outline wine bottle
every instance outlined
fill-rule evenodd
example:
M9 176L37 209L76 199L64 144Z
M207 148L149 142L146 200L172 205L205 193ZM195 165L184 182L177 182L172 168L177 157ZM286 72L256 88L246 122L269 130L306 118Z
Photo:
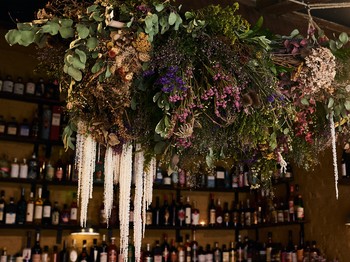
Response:
M178 252L178 262L185 262L186 257L185 254L185 248L183 244L183 238L184 237L180 236L179 241L180 242L177 248Z
M102 241L100 248L99 259L100 262L107 262L108 256L108 247L106 243L106 236L107 235L103 234Z
M304 219L304 209L303 200L301 194L299 194L298 197L296 204L297 208L297 215L296 217L297 221L303 221Z
M26 217L26 223L28 224L32 224L34 221L34 208L35 204L34 197L34 193L32 192L30 192L30 194L29 198L27 202Z
M185 222L185 208L183 204L183 196L180 196L180 200L177 213L177 219L178 223L177 223L180 227L184 226Z
M156 262L162 262L162 258L163 254L162 249L160 245L158 240L157 239L154 247L153 250L153 261Z
M58 257L58 261L61 262L68 262L69 259L66 245L66 240L64 240L63 243L63 247L61 251L59 252Z
M72 244L69 250L69 262L76 262L78 259L78 250L76 246L76 239L72 239Z
M228 202L224 202L223 215L223 226L225 227L229 227L231 223L230 222L230 212L228 206Z
M168 202L167 195L164 195L164 202L162 207L160 211L161 223L161 225L169 226L170 224L170 208L168 204Z
M28 166L28 178L31 179L37 179L38 175L38 161L35 153L33 153L31 159L29 159Z
M93 240L93 244L90 249L90 261L93 262L99 262L99 250L97 244L97 239L94 238Z
M29 231L27 233L27 239L26 246L23 248L22 253L22 257L24 262L29 262L31 258L31 241L32 233L33 232Z
M77 224L78 217L78 213L77 198L77 193L75 192L73 192L73 197L70 208L70 215L69 220L70 224Z
M266 246L266 262L271 262L272 260L272 252L273 248L272 239L272 233L270 232L268 232L268 238Z
M186 198L185 211L185 225L187 226L191 226L191 220L192 212L192 208L190 203L190 199L188 195Z
M162 252L162 262L170 262L170 247L167 240L167 234L164 234L163 237L163 242L161 246Z
M5 191L3 190L1 190L0 197L0 223L4 223L5 221L5 204L6 206L5 197Z
M230 256L229 250L227 249L226 244L223 244L222 249L222 262L229 262Z
M235 262L236 255L235 246L233 241L230 242L229 257L229 262Z
M59 262L58 257L59 257L58 253L59 255L58 251L58 247L59 246L55 245L53 246L53 250L51 254L50 253L49 261L52 262Z
M51 224L56 226L59 225L60 221L60 211L58 206L58 202L56 200L54 203L54 206L52 210L51 223Z
M297 249L297 262L303 262L304 254L304 231L301 229L299 233L299 243Z
M197 262L198 260L198 242L196 240L196 232L194 229L192 233L191 251L191 261L193 262Z
M173 239L171 240L170 253L170 261L173 262L178 262L178 251L175 245L175 240Z
M43 206L42 223L45 225L50 225L52 221L52 208L50 200L50 191L46 190L45 189L45 194L44 199Z
M191 262L192 258L192 249L191 251L192 246L190 240L189 234L186 234L185 237L186 237L186 241L184 247L185 245L185 261L187 262Z
M14 198L12 197L10 197L10 201L5 207L5 224L15 224L16 222L16 206L14 202Z
M191 218L192 222L192 226L198 226L199 224L200 212L198 208L197 207L197 201L193 201L193 206Z
M210 244L207 244L206 247L206 261L213 261L214 257L213 253L211 249Z
M34 212L34 223L38 225L42 223L43 207L42 193L42 189L40 186L38 189L38 195L35 201Z
M45 245L42 252L41 257L41 262L48 262L49 256L49 247L46 245Z
M212 261L216 262L220 262L222 261L222 257L221 250L219 247L218 242L215 242L214 245L213 253L214 257L214 260Z
M23 158L23 162L21 164L20 162L19 171L19 178L26 179L28 178L28 167L26 158Z
M82 250L78 258L78 261L81 262L87 262L91 261L89 259L89 255L87 251L87 241L85 240L83 240L82 246Z
M237 261L243 261L244 257L244 245L241 240L241 235L238 235L238 240L236 244L236 251L237 257Z
M12 161L11 166L10 177L13 178L18 178L19 176L19 165L17 159L18 158L14 158L13 163Z
M147 210L146 211L146 223L144 224L148 225L152 225L153 221L153 212L152 207L153 206L149 205Z
M22 186L21 191L21 197L17 204L17 209L16 220L17 224L23 224L26 222L26 218L27 204L25 197L25 190Z
M146 251L144 252L143 259L144 262L153 262L153 256L150 245L148 242L146 245Z
M223 212L222 210L220 198L218 198L215 212L216 218L216 226L221 227L223 224Z
M117 262L118 255L117 248L115 244L115 237L112 237L111 240L111 242L109 246L108 247L108 262Z
M173 193L172 195L172 202L170 208L169 207L170 213L170 225L174 227L176 226L177 222L177 204Z
M208 222L209 226L213 226L212 227L216 225L216 209L214 201L214 197L213 194L210 194L210 203L208 209L209 212L208 217Z
M153 210L153 225L158 226L160 225L160 209L159 202L159 198L157 195L156 200L156 205L154 209Z
M31 261L34 262L39 262L41 261L41 257L42 251L40 244L40 232L36 231L35 243L32 249L31 254Z

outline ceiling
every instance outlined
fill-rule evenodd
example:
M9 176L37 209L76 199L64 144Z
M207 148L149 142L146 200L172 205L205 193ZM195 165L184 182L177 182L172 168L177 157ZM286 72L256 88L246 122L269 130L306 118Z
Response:
M252 25L262 15L264 18L264 26L276 33L287 34L297 27L302 33L306 32L308 21L307 8L302 4L293 3L296 1L302 2L304 0L236 0L240 5L240 12ZM47 0L0 0L0 23L3 27L14 28L16 22L24 22L33 20L35 16L35 12L40 8L44 6ZM329 8L322 10L311 10L311 14L318 25L329 34L338 34L342 32L346 32L350 35L350 7L345 8ZM182 4L184 9L196 9L209 4L219 4L226 5L235 1L227 0L198 0L194 1L182 0L177 0L175 4ZM339 6L343 4L350 4L350 0L309 0L302 3L311 4L339 4Z

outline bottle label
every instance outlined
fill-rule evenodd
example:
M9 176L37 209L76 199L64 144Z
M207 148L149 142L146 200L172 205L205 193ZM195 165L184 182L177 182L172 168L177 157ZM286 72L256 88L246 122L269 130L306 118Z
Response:
M76 221L77 219L77 208L73 207L75 208L71 208L70 216L70 220L72 221Z
M199 225L199 212L196 211L192 213L192 225Z
M28 126L21 126L20 129L19 135L22 136L29 136L30 130Z
M215 224L216 218L216 213L215 209L211 209L210 212L209 224Z
M16 220L16 213L6 213L5 224L15 224Z
M1 124L0 125L0 132L1 134L5 133L5 125Z
M58 211L54 211L52 214L52 225L58 225L59 223L59 213Z
M33 254L32 257L32 262L41 262L41 254Z
M9 135L16 135L17 133L17 127L14 127L8 126L7 133Z
M21 164L20 166L19 177L22 178L27 178L28 174L28 166L25 164Z
M34 95L35 91L35 85L34 83L28 82L26 85L26 93L29 94Z
M294 214L294 202L295 201L291 200L288 202L289 206L289 214Z
M5 92L11 92L12 94L13 90L13 82L11 81L5 80L3 83L2 91L3 90Z
M34 206L34 204L32 203L28 203L27 207L26 222L33 222Z
M17 163L13 163L12 165L11 163L11 178L18 178L19 174L19 165Z
M208 253L207 255L206 253L206 261L211 262L209 261L213 261L213 254L212 253Z
M178 261L181 262L185 262L185 251L184 250L180 250L178 254Z
M304 218L304 208L299 206L297 209L297 217L300 221L301 220Z
M154 255L154 262L162 262L162 256L160 255Z
M4 217L4 207L5 205L4 204L0 204L0 221L3 221Z
M56 179L60 180L58 181L62 180L63 176L63 169L61 168L57 168L55 174Z
M23 95L24 91L24 84L22 83L15 83L14 86L14 94Z
M180 221L184 221L185 219L185 211L182 209L181 208L178 212L178 218Z
M163 179L163 184L166 185L171 185L171 177L165 176Z
M191 224L191 208L189 207L188 206L185 210L185 224Z
M229 252L223 252L222 257L222 261L225 262L229 262Z
M146 215L146 225L152 225L152 221L153 215L152 217L152 212L147 212Z
M223 220L222 216L218 216L216 219L216 223L221 224L222 224Z
M200 254L199 256L198 254L198 262L205 262L206 260L206 256L204 254Z
M108 262L117 262L117 254L116 250L111 250L108 255Z
M44 206L38 205L35 206L34 215L34 219L42 219L43 207Z
M71 250L70 254L69 255L70 261L74 262L78 260L77 259L78 255L76 250Z
M51 206L47 205L45 207L44 205L43 212L43 218L50 218L51 216Z
M215 186L215 177L213 176L208 176L207 179L207 188L214 188Z
M107 253L105 252L101 252L100 255L100 262L107 262Z

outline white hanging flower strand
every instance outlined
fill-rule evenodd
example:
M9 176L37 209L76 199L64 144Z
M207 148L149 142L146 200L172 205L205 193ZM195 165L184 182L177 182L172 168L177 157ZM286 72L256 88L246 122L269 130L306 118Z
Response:
M78 124L78 132L79 136L78 140L76 158L79 162L77 163L78 171L77 169L79 179L78 184L78 193L80 202L81 212L80 219L80 223L82 227L86 227L87 216L87 212L89 200L92 196L93 188L93 175L95 170L96 150L96 142L91 135L84 134L86 131L86 126L81 120Z
M145 220L143 220L142 211L143 209L142 202L144 186L143 176L144 164L144 155L140 144L136 144L136 150L134 160L134 170L135 184L134 207L134 235L135 257L135 261L139 261L141 256L141 250L143 231L144 226L142 225L145 224Z
M132 173L132 144L128 145L124 144L123 148L120 161L119 188L120 192L119 193L119 210L120 232L120 253L123 258L125 262L127 262L128 258L127 254L128 250L129 232L129 222L130 200L131 185Z
M334 171L335 183L336 199L338 199L338 169L337 160L336 143L335 126L333 117L334 115L334 111L332 111L329 116L331 133L332 145L333 163Z
M114 155L115 155L112 148L108 146L106 150L104 164L104 176L105 174L104 183L104 211L106 216L107 226L108 228L109 224L109 219L111 215L111 212L113 204L113 196L114 196L113 192L113 188L114 174L113 175L114 169Z
M280 168L280 172L281 174L285 174L287 169L287 163L284 159L281 153L280 152L276 153L278 154L278 158L280 166L281 166Z
M153 193L153 181L154 175L156 171L156 159L152 158L149 164L148 168L145 169L144 178L143 198L142 201L142 217L144 222L142 226L143 226L142 231L142 235L144 238L145 230L146 214L146 210L151 203L152 203Z

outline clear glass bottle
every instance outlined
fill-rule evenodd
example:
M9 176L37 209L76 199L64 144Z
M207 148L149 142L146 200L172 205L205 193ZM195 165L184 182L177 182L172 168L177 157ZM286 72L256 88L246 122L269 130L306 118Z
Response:
M42 189L41 187L40 187L39 186L37 197L35 201L34 212L34 222L36 225L40 225L42 223L43 209Z
M17 159L18 158L14 158L12 163L11 164L11 169L10 174L11 178L18 178L19 176L19 165Z
M76 246L76 239L72 239L72 244L69 250L69 262L76 262L78 259L78 250Z

